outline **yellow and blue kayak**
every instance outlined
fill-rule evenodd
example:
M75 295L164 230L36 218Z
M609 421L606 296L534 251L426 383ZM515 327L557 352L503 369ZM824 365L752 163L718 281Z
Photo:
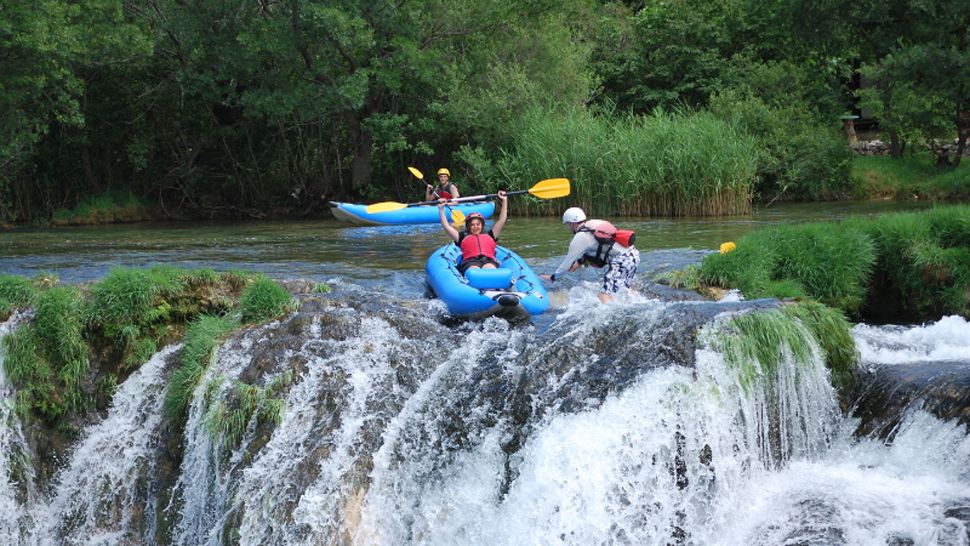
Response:
M407 207L396 210L373 213L366 212L368 205L337 202L329 202L334 217L338 220L355 224L376 225L429 224L439 222L439 215L437 206L431 205ZM461 212L466 216L474 211L480 213L487 219L494 213L496 203L489 201L463 204L449 205L448 210Z
M464 276L458 270L462 252L456 244L448 244L435 251L427 260L426 273L428 284L437 296L446 304L449 314L457 318L478 319L493 315L512 320L524 319L545 312L550 306L549 296L541 280L519 255L501 246L496 247L496 257L501 267L494 269L468 269Z

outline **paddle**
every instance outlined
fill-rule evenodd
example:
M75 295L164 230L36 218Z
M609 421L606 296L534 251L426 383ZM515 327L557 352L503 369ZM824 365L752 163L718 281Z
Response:
M542 180L527 190L519 190L506 192L507 196L530 194L543 199L550 199L568 196L570 192L570 181L565 178L555 178ZM438 201L423 201L409 204L390 202L378 203L367 207L367 213L384 212L418 206L434 204ZM453 203L484 201L494 199L499 195L497 193L457 198L449 202Z

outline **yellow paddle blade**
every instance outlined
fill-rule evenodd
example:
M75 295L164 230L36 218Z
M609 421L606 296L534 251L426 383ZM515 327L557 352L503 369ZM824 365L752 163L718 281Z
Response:
M393 211L407 208L406 204L395 202L381 202L370 205L366 207L366 212L370 214Z
M554 178L552 179L546 179L539 182L528 190L530 194L545 199L549 199L569 196L571 189L569 180L565 178Z
M460 211L461 210L452 209L451 213L451 217L452 221L456 228L463 226L465 221L465 214Z
M414 167L409 166L408 169L412 174L412 175L421 180L425 179L424 178L423 174L421 171Z

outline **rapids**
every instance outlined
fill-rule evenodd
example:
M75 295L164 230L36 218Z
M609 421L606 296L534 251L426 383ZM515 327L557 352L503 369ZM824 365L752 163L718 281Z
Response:
M47 490L34 491L21 426L12 407L15 394L0 373L4 426L0 433L0 542L7 544L312 544L360 545L551 544L966 545L970 526L970 441L964 420L933 410L927 391L916 390L888 421L867 423L858 400L839 400L814 339L810 357L801 361L785 350L780 365L747 388L713 344L730 315L778 306L774 300L701 302L688 297L659 299L644 296L609 305L596 305L596 285L579 279L558 295L556 310L538 322L514 325L498 319L445 326L439 301L374 293L370 288L345 284L329 294L301 294L302 309L276 322L238 331L219 347L195 393L184 428L165 419L162 398L179 347L165 347L120 386L104 418L87 426ZM970 324L956 316L914 327L858 326L852 331L861 355L858 393L871 392L879 371L932 361L936 367L965 366L970 357ZM274 387L283 409L277 421L253 412L235 439L213 424L235 402L239 386ZM0 336L17 328L17 316L0 327Z

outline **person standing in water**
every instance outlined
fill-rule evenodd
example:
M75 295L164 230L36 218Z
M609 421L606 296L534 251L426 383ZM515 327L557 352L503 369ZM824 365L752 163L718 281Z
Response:
M607 303L622 289L632 289L632 283L640 262L639 252L632 243L626 246L614 240L606 241L597 238L594 234L602 224L613 225L603 220L588 219L581 208L571 207L564 212L562 220L573 234L566 256L554 273L539 275L544 279L554 283L562 274L574 271L583 265L591 265L598 268L606 266L602 291L598 296L601 302Z
M459 269L463 275L468 268L495 268L499 265L495 253L498 239L507 219L508 200L505 191L498 191L498 197L501 202L499 217L490 230L484 232L485 220L482 214L475 212L468 215L465 220L465 229L459 233L450 223L445 214L445 207L448 201L441 198L438 203L440 222L444 230L462 250L462 259Z
M426 193L425 200L442 199L450 200L460 197L458 189L454 183L450 181L450 171L446 168L441 168L437 171L438 181L438 186L426 185Z

